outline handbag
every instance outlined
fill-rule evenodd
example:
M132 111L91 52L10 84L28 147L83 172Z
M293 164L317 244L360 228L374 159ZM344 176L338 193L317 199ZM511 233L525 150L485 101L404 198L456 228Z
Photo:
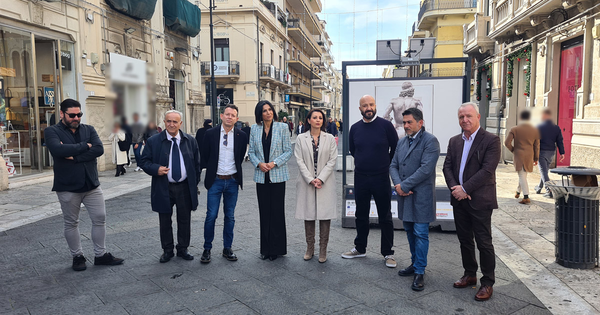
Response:
M122 151L127 151L129 148L129 143L126 141L118 141L119 150Z

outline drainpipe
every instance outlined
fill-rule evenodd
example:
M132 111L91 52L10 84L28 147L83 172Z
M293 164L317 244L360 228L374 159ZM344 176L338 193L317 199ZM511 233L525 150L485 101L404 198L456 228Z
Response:
M529 106L537 106L536 101L536 84L537 66L537 62L538 46L537 42L533 41L531 46L532 48L531 52L531 56L530 63L531 61L530 74L530 94L529 99L530 103Z
M256 39L257 57L257 78L256 82L257 88L257 93L258 101L260 101L260 91L261 93L260 86L260 68L261 64L260 45L260 36L259 17L257 13L256 18L256 31L257 35Z
M592 29L594 25L595 20L594 18L590 18L585 21L584 44L584 51L582 80L583 93L582 98L582 104L576 104L577 107L575 112L576 114L576 118L582 119L584 115L583 107L590 103L590 96L592 85L592 68L593 52L594 42L592 34Z

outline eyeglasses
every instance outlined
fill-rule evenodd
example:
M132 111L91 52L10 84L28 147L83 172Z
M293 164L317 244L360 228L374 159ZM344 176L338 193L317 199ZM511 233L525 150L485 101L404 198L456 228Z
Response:
M226 133L223 137L224 141L223 140L223 145L226 146L228 145L228 136Z
M68 116L72 119L76 117L81 118L83 115L83 113L81 112L76 114L74 113L66 113L64 114Z

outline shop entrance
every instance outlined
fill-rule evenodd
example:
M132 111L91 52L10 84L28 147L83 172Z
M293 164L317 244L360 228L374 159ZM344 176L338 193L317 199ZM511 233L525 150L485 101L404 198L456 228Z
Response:
M577 38L566 42L561 45L561 63L558 114L558 125L561 129L564 141L565 155L565 159L561 162L557 159L557 166L570 166L572 132L573 128L573 122L576 104L577 94L577 89L581 86L582 74L583 46L583 38Z

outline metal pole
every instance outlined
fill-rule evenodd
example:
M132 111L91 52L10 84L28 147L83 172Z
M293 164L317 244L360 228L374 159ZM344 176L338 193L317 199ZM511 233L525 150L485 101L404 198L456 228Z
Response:
M309 100L310 104L310 108L312 111L313 106L312 95L312 86L313 74L311 70L310 75L309 85L310 91L310 96Z
M211 69L211 79L210 83L211 85L210 89L211 105L212 119L216 126L216 124L218 117L216 99L217 101L216 92L216 85L214 69L215 63L214 35L213 32L214 25L213 24L213 9L217 7L214 6L214 0L209 0L210 18L210 47L211 65L210 63Z

